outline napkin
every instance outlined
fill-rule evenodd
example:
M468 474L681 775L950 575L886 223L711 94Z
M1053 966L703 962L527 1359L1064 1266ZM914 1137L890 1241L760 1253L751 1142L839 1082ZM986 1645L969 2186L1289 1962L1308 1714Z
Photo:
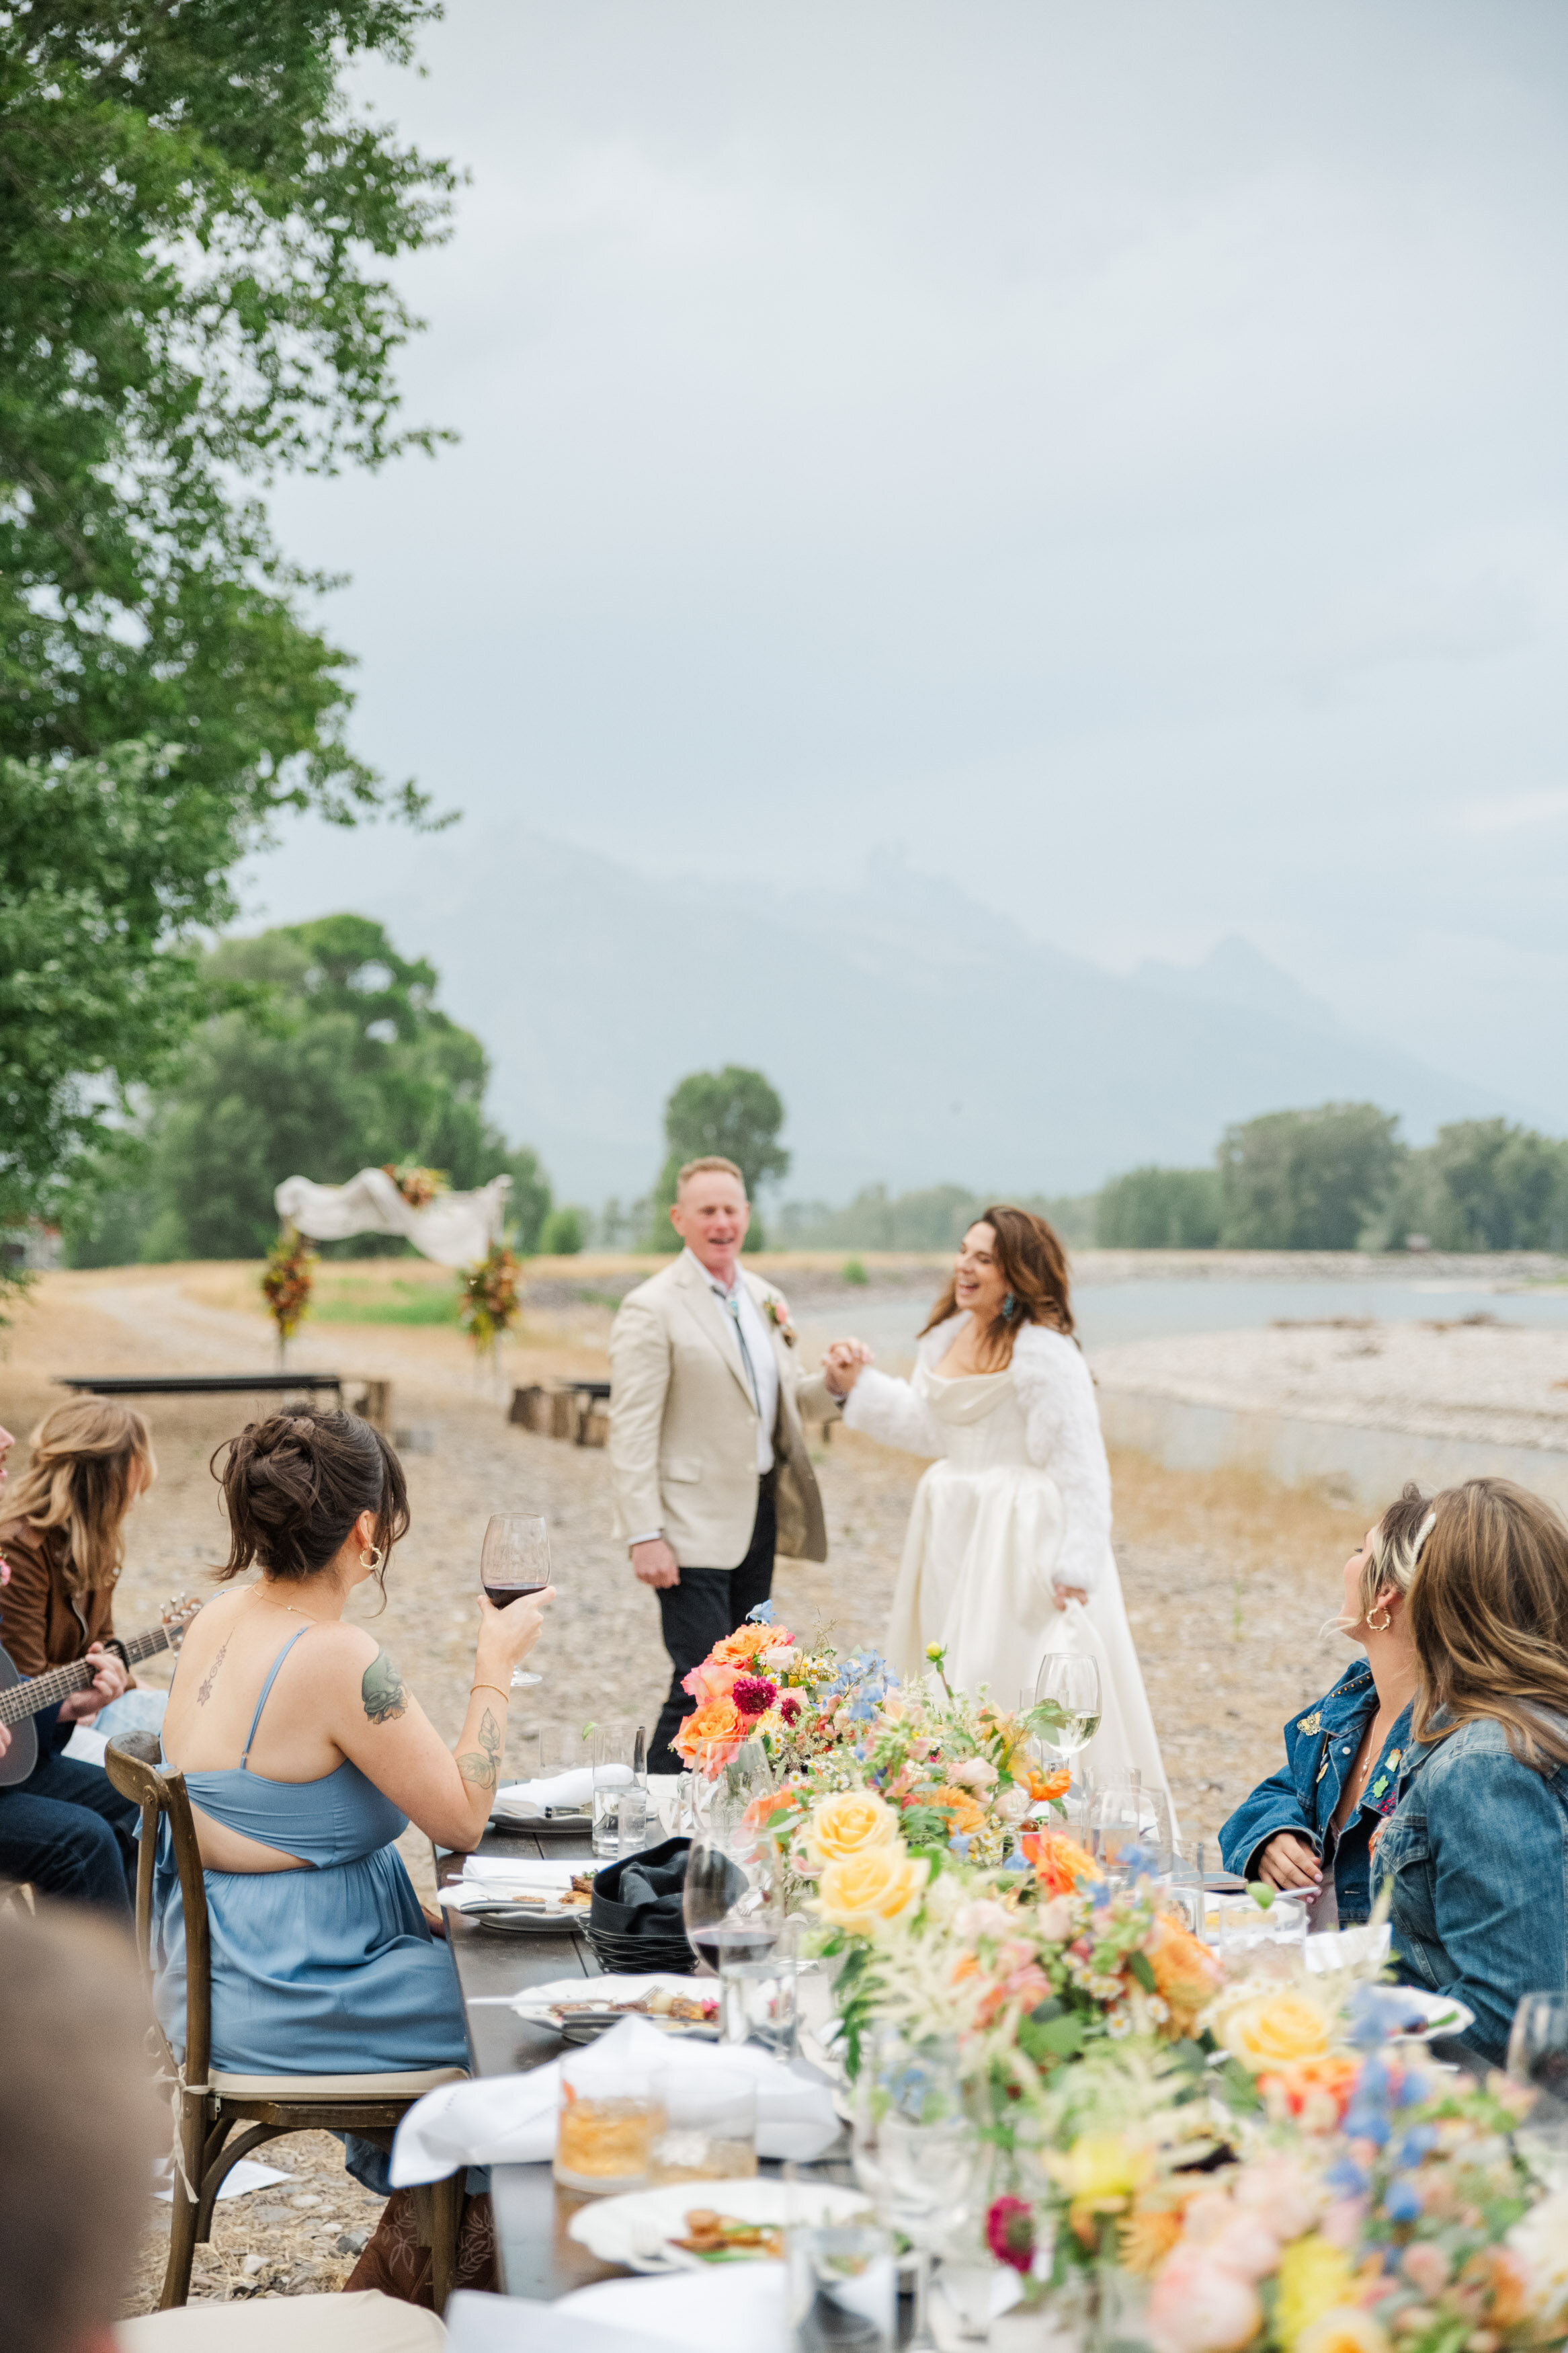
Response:
M475 1853L466 1858L462 1876L466 1883L522 1888L537 1892L563 1892L569 1889L574 1874L584 1869L584 1863L563 1860Z
M554 2150L561 2062L557 2059L525 2074L481 2078L440 2087L415 2104L397 2128L391 2162L391 2186L398 2188L440 2179L462 2166L549 2161ZM757 2147L759 2157L808 2161L822 2153L839 2130L827 2081L798 2061L792 2067L753 2045L724 2046L694 2042L673 2042L641 2018L627 2018L589 2047L594 2061L612 2075L626 2070L647 2070L682 2078L707 2073L716 2068L739 2068L754 2078L757 2100Z
M784 2264L752 2261L665 2278L625 2278L602 2281L558 2300L553 2312L626 2331L646 2345L679 2344L687 2353L730 2353L742 2345L751 2353L787 2353L791 2342Z
M468 1997L469 2006L509 2006L519 2010L560 2002L596 2001L606 2006L637 2000L645 1993L659 1990L698 2000L716 2000L718 1979L663 1972L644 1974L608 1973L588 1978L583 1976L527 1985L512 1996Z
M690 1841L678 1837L607 1865L596 1877L591 1910L593 1929L624 1936L685 1940L682 1898ZM745 1884L738 1867L734 1868L738 1890Z
M638 2353L646 2340L640 2336L584 2316L565 2313L561 2305L475 2291L458 2291L449 2299L445 2315L447 2343L450 2353L535 2353L547 2345L551 2353Z
M596 1771L592 1765L571 1769L560 1775L502 1785L497 1792L496 1805L521 1810L542 1811L546 1809L586 1810L591 1803ZM622 1764L597 1767L600 1786L626 1786L634 1778L632 1768Z

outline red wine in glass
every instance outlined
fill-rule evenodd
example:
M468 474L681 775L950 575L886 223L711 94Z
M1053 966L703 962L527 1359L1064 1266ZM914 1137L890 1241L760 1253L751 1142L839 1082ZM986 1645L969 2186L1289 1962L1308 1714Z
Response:
M487 1597L497 1609L543 1590L551 1582L548 1529L543 1515L520 1513L493 1514L488 1522L481 1550L481 1582ZM514 1668L511 1678L512 1687L521 1689L540 1683L542 1677L521 1666Z

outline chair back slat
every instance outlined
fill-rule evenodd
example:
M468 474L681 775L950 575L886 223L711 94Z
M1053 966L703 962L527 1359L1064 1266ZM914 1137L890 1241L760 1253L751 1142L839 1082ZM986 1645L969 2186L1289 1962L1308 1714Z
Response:
M185 1943L185 2081L192 2085L206 2084L211 2056L210 1936L203 1863L184 1774L153 1761L144 1751L159 1746L151 1735L129 1734L108 1744L104 1766L113 1787L141 1810L141 1832L137 1876L136 1932L143 1969L151 1978L153 1885L160 1819L168 1820L180 1884Z

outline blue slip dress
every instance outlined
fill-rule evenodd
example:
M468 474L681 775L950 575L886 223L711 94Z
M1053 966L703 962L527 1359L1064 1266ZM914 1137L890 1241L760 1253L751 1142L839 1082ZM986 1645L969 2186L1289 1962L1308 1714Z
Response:
M250 1873L204 1872L210 1926L213 2068L228 2073L300 2074L399 2071L468 2063L458 1988L448 1948L429 1930L395 1842L407 1820L349 1759L315 1781L286 1784L249 1772L247 1759L273 1682L304 1627L284 1645L262 1686L239 1767L185 1775L192 1805L235 1831L300 1858L304 1867ZM184 2053L186 1961L184 1922L170 1828L161 1823L153 1882L152 1939L155 2011L174 2049Z

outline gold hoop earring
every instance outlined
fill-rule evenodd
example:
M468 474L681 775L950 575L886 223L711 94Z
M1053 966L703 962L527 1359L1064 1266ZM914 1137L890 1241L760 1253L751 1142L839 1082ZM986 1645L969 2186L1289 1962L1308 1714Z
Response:
M1368 1613L1365 1622L1370 1630L1380 1632L1387 1630L1392 1622L1391 1613L1384 1608L1380 1624L1375 1613Z
M373 1545L368 1550L362 1550L361 1558L362 1567L373 1573L379 1568L384 1556L382 1547Z

